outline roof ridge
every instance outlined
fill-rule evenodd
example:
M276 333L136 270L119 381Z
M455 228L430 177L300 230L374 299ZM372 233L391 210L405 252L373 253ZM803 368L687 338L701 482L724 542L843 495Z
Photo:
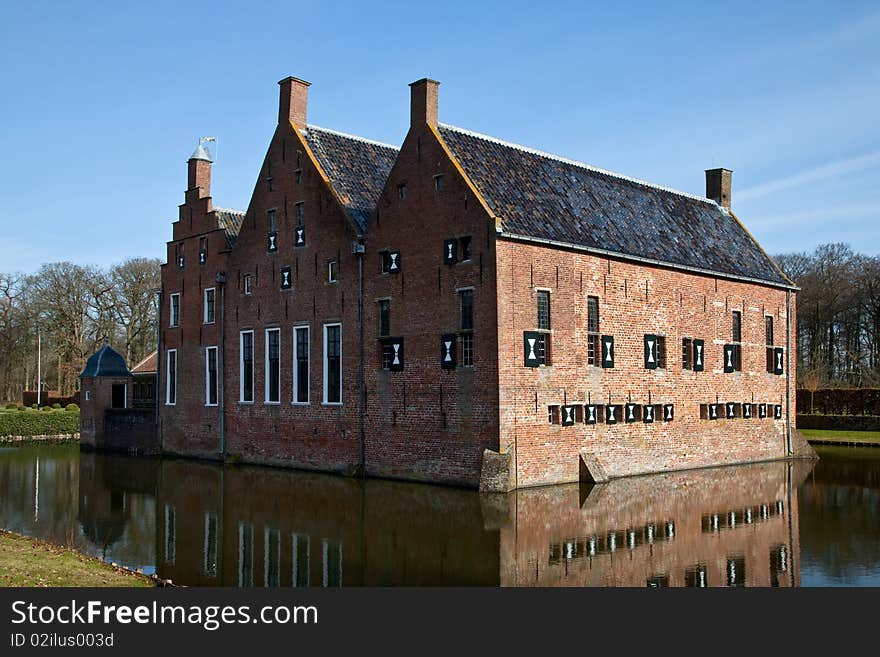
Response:
M314 130L318 130L339 136L355 140L374 145L399 151L399 147L379 141L366 138L319 126L308 123L305 130L313 129Z
M242 210L217 206L213 206L211 211L220 212L225 212L245 215L247 210Z
M439 123L440 126L467 135L535 155L575 166L591 171L662 191L671 193L709 204L718 206L722 211L727 212L724 208L711 199L622 174L544 151L504 140L477 132L444 123Z
M158 350L154 350L145 357L132 368L132 371L143 365L150 359L154 356L158 357Z

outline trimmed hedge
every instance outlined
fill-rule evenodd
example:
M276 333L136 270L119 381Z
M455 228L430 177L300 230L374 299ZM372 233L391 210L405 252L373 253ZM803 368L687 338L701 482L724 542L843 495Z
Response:
M78 433L80 416L78 412L50 410L50 412L35 413L31 412L16 412L0 414L0 436L25 436L71 434Z

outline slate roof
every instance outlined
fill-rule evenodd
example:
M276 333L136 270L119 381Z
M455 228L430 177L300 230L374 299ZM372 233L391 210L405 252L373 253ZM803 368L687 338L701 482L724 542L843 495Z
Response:
M377 204L399 149L390 145L310 125L302 131L307 143L345 205L350 216L361 232L365 232L371 215Z
M439 134L502 224L503 234L556 242L614 254L788 286L792 285L738 221L714 201L631 178L451 126L440 124Z
M227 245L230 249L236 243L242 224L246 214L245 211L215 207L214 210L220 228L224 229Z
M131 372L128 369L124 357L114 350L107 343L89 358L83 371L79 377L122 377L131 376Z

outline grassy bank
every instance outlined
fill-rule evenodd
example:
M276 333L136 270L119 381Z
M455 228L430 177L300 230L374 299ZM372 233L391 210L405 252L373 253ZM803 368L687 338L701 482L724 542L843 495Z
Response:
M74 434L79 432L79 410L47 409L37 410L33 409L13 410L4 409L0 414L0 441L5 436L28 436Z
M72 550L0 530L0 587L149 587L155 585L150 578L124 570Z
M869 445L876 445L880 446L880 432L868 431L846 431L815 429L801 429L800 432L810 441L821 441L838 443L855 443Z

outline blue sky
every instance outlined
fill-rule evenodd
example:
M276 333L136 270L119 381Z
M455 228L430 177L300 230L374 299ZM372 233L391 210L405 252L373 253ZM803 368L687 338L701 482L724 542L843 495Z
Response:
M733 168L733 209L770 253L808 249L826 241L846 241L863 253L880 254L880 6L875 2L608 3L456 2L346 3L19 2L6 0L0 10L0 271L32 271L44 262L62 260L107 265L134 256L162 257L186 183L186 160L202 134L219 138L212 189L215 205L246 208L277 114L277 80L291 74L311 81L309 122L399 145L408 124L408 83L426 75L440 80L440 120L700 195L704 192L704 168Z

